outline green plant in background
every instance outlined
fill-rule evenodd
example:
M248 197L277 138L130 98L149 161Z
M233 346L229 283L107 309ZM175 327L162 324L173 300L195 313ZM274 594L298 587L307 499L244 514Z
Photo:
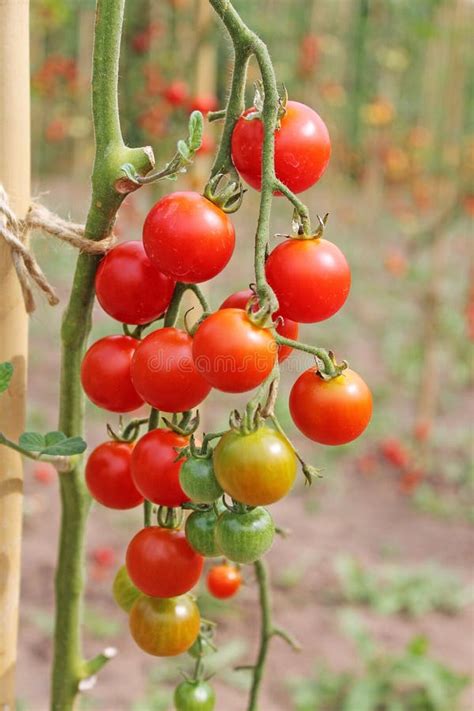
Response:
M432 658L428 652L428 640L422 636L414 637L402 651L393 654L379 647L367 632L357 616L351 614L343 616L343 629L355 644L358 655L362 662L362 671L358 673L354 671L334 672L324 666L319 666L313 679L294 679L289 682L295 711L459 711L460 695L470 681L468 677L454 672L448 667Z
M472 592L465 588L459 578L453 573L434 564L427 564L413 569L396 566L387 566L377 571L370 570L354 557L344 555L338 557L335 563L335 568L339 578L340 590L343 601L352 604L364 604L383 614L393 614L402 613L412 616L417 616L433 611L453 614L457 612L472 599Z

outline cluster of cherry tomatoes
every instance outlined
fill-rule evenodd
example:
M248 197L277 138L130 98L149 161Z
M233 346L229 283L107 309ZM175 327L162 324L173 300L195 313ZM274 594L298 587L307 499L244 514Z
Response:
M256 562L272 545L276 526L265 507L283 498L293 486L297 471L297 454L284 434L257 417L254 422L234 420L227 431L196 440L197 419L192 413L214 388L230 394L251 391L270 377L277 363L290 355L300 322L313 323L329 318L343 306L350 288L350 270L339 247L317 235L298 234L278 245L266 259L266 276L279 301L279 312L270 316L250 289L229 296L218 310L204 314L191 331L175 326L178 297L187 286L209 281L223 270L233 254L235 239L234 225L221 202L194 192L174 192L156 202L143 224L143 242L125 242L115 247L100 261L95 284L98 301L108 314L125 325L125 335L108 336L95 342L84 356L81 373L83 388L91 401L110 412L131 413L145 403L172 416L165 427L154 426L139 438L139 425L132 425L114 439L97 446L88 459L85 478L92 496L105 506L120 509L134 508L145 500L158 507L158 525L146 525L131 539L126 554L126 565L118 572L113 589L118 603L129 613L131 634L139 646L151 655L177 655L201 643L199 611L190 593L202 574L204 558L224 557L229 562L212 568L208 577L208 589L220 598L235 594L242 581L238 565ZM313 441L334 445L351 441L364 430L371 416L371 393L359 375L347 369L330 380L313 367L296 379L290 394L290 412L297 427ZM329 160L330 144L326 127L318 115L308 107L289 100L275 136L275 168L277 178L295 193L307 189L320 178ZM232 138L232 159L243 180L260 190L263 129L260 119L250 120L248 111L237 121ZM163 317L165 323L142 338L142 331ZM192 509L182 529L184 509Z

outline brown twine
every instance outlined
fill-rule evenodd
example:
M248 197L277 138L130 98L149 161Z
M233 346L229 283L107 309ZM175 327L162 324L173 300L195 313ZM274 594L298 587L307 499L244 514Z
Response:
M32 313L36 307L32 289L33 282L45 294L50 305L54 306L60 301L55 290L50 284L31 251L26 246L28 232L33 229L37 229L51 236L68 243L82 252L93 255L105 254L114 244L117 239L113 234L99 241L90 240L84 236L84 226L64 220L39 203L33 202L30 207L24 219L19 219L11 209L6 191L0 183L0 235L11 248L12 259L20 284L27 313Z

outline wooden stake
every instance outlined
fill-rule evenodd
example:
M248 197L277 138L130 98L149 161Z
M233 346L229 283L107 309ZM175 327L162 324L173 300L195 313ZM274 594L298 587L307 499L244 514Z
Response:
M0 178L10 198L10 205L19 217L25 214L30 198L30 112L29 85L29 0L0 0ZM22 463L19 455L5 447L0 447L0 710L11 711L15 708L15 674L17 655L17 633L20 575L22 500ZM0 243L0 362L9 361L14 365L14 374L9 390L0 396L0 431L15 441L24 429L28 322L17 277L12 264L10 250L4 243Z

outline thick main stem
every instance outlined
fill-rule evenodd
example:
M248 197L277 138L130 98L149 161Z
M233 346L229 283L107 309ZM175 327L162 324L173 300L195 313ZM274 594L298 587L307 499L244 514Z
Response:
M151 151L145 148L129 149L124 144L120 129L117 95L120 44L125 0L97 0L92 90L96 152L92 180L92 199L86 223L86 235L93 240L99 240L109 235L112 230L117 211L125 195L116 189L121 176L120 166L130 162L139 173L146 173L154 166ZM77 464L68 472L60 476L61 503L62 507L59 554L56 572L56 604L52 698L52 710L57 711L68 711L73 708L80 680L88 676L91 671L82 657L80 631L84 577L84 543L86 519L90 508L90 499L85 487L81 465ZM65 313L61 330L62 346L59 429L69 436L82 435L84 427L84 399L80 382L80 366L91 325L91 313L94 297L94 280L99 258L82 253L78 259L68 306Z

